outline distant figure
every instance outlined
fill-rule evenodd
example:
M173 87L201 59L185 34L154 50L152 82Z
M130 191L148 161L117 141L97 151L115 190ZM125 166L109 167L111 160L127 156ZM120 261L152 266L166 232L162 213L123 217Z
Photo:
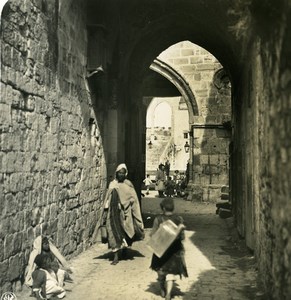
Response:
M190 164L188 160L186 167L186 173L185 171L186 178L186 184L190 183L189 182L190 168Z
M180 174L179 170L175 170L174 174L174 178L173 178L176 184L179 184L180 178Z
M104 200L103 209L101 216L101 222L99 225L101 229L103 224L106 228L108 239L108 245L114 254L114 258L111 264L116 265L119 261L120 258L126 256L126 252L125 251L128 246L131 246L134 241L139 239L143 239L144 235L144 227L138 197L131 181L127 179L128 170L125 164L121 164L116 168L115 179L110 184Z
M187 187L187 177L183 175L181 177L181 181L180 185L182 190L185 190Z
M165 192L166 196L171 197L173 197L175 193L175 187L176 185L174 181L171 176L169 176L166 182L166 187Z
M170 246L166 251L160 258L154 254L153 254L151 263L150 268L157 272L161 290L161 296L168 300L172 299L171 298L171 294L174 282L177 278L177 274L181 279L182 275L187 278L188 276L186 265L184 257L184 248L182 242L185 237L183 229L178 237ZM179 216L173 214L174 208L174 202L172 198L164 198L160 204L163 214L156 217L154 221L152 230L150 234L152 236L158 229L161 223L167 220L171 220L173 222L178 225L183 223L183 218Z
M143 182L145 185L146 191L146 195L150 195L149 194L150 185L152 184L151 178L150 180L150 175L147 175L145 179L144 178Z
M174 178L173 179L175 183L175 196L180 196L180 194L181 186L180 188L181 178L179 170L175 170L174 174Z
M165 163L165 173L168 178L170 174L170 163L168 159L167 159Z
M159 197L164 197L165 185L166 176L164 170L164 165L162 164L160 164L157 171L156 176L156 190L158 191Z

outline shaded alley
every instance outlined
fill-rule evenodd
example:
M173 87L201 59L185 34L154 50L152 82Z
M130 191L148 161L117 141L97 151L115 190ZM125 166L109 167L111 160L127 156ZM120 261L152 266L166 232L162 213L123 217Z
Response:
M256 276L270 300L291 300L291 135L291 0L285 0L170 0L7 0L1 12L0 40L1 44L0 155L0 296L25 289L25 274L34 240L41 235L48 236L66 259L71 261L75 269L73 284L66 284L68 299L76 300L83 296L99 299L133 297L144 299L158 298L154 273L149 270L150 253L145 241L134 244L132 252L133 260L122 261L116 267L110 266L106 246L92 243L96 226L100 221L107 187L115 175L116 166L124 162L128 169L128 177L140 197L142 181L148 174L154 178L159 164L169 161L167 179L176 177L188 200L177 200L179 213L184 216L187 226L187 261L191 276L176 287L176 298L189 299L254 299L263 295L256 287ZM152 215L159 211L157 198L142 199L146 226L151 227ZM221 200L227 202L226 212L233 217L225 221L215 214L215 205ZM167 123L156 122L160 115L169 117Z
M175 198L176 212L184 218L187 227L185 244L186 252L186 261L190 278L177 281L174 290L174 299L244 300L263 299L257 286L256 279L257 273L254 258L239 242L233 230L231 219L221 219L215 212L215 204L197 203L190 202L179 198ZM138 299L161 299L155 273L149 269L151 252L146 245L153 217L159 210L159 204L161 199L154 197L150 198L143 198L142 203L146 227L146 240L134 243L127 258L115 266L109 265L113 257L105 244L98 244L71 260L71 265L74 271L73 277L74 283L66 283L67 294L66 299L71 300L87 299L96 300L112 300L123 299L127 300ZM20 300L31 300L26 289L21 295Z

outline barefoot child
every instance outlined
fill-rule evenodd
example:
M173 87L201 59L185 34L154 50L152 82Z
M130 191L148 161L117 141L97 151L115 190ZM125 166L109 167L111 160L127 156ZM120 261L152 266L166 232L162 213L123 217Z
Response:
M160 284L162 297L164 297L168 300L170 300L174 281L175 281L177 276L183 277L188 277L186 265L184 257L184 248L182 242L184 238L184 233L183 229L179 235L166 251L160 258L154 254L153 254L150 268L156 271L158 275L158 280ZM177 225L184 223L182 217L173 214L174 208L174 203L172 198L165 198L160 204L163 214L157 216L154 221L151 236L158 230L160 224L165 221L170 220Z
M150 175L147 175L147 176L143 181L144 184L146 189L146 195L149 195L150 186L152 183L151 178L150 180Z

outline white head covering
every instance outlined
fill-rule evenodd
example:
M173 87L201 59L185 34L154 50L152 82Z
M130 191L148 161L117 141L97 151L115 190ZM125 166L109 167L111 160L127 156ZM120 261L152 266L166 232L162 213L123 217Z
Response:
M126 164L124 163L122 163L118 165L116 169L116 172L120 171L121 169L125 169L126 173L124 174L127 175L128 174L128 170Z

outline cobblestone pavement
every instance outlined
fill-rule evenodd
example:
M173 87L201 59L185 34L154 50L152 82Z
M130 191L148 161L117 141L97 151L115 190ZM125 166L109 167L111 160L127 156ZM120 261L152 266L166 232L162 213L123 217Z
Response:
M176 212L183 216L187 227L185 244L186 252L186 261L188 269L189 277L176 282L173 293L173 299L224 300L265 299L257 286L256 273L256 266L254 258L245 248L239 245L234 237L230 219L224 220L215 214L215 204L195 203L175 198ZM121 261L115 267L109 263L112 257L110 252L105 244L97 244L70 261L73 271L73 283L66 283L67 294L66 299L71 300L89 299L94 300L113 300L118 299L131 300L135 299L140 300L161 299L156 279L156 273L149 269L150 262L152 253L146 245L149 235L150 228L155 214L160 212L159 205L161 199L155 197L152 191L151 198L142 198L142 207L146 228L146 237L144 241L134 243L129 252L128 259ZM23 300L32 300L25 289L17 298Z

